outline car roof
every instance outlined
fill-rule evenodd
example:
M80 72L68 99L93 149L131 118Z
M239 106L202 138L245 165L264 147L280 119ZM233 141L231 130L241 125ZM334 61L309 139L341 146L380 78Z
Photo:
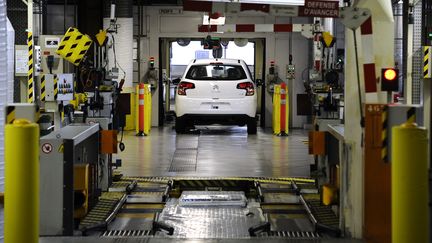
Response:
M219 58L215 58L213 59L196 59L191 61L192 64L206 64L214 62L221 62L225 64L239 64L245 61L241 60L242 59L229 59Z

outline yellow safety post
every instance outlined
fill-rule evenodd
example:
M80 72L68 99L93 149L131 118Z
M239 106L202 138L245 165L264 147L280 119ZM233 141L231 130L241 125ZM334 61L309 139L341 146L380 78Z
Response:
M429 242L429 216L428 197L429 193L428 186L428 175L427 154L428 147L427 130L423 128L417 127L416 123L408 122L400 126L392 127L392 157L391 166L392 188L391 192L392 198L392 243L420 242Z
M273 131L275 135L282 136L287 136L289 131L288 129L289 125L289 105L288 88L284 82L280 85L274 85L273 112Z
M27 120L17 119L11 124L7 124L5 128L5 224L4 235L5 243L37 243L39 232L39 126L35 123L31 123Z
M140 131L140 104L139 106L140 101L139 94L140 90L140 86L138 85L136 85L135 105L134 107L135 109L135 115L136 113L135 122L135 126L136 134L138 135Z
M144 87L144 107L145 105L144 112L144 134L148 135L150 133L151 127L151 120L152 109L151 111L152 105L152 101L150 84L145 84Z
M275 134L279 134L280 132L280 115L281 87L280 85L274 85L273 102L273 113L272 119L273 123L273 133Z
M146 84L140 83L142 84L137 85L137 98L136 103L139 105L136 105L137 109L137 120L136 118L137 124L136 128L137 134L137 136L145 136L149 134L151 129L151 117L152 99L151 95L150 84Z
M131 110L130 114L127 114L126 117L126 123L124 129L126 131L135 131L136 129L136 124L137 112L136 105L137 107L136 101L137 103L136 98L138 94L136 92L136 88L134 87L124 87L122 93L126 93L130 94L130 104Z

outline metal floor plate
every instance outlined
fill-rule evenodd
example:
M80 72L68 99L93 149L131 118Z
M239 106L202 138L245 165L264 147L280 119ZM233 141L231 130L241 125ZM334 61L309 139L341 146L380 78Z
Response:
M183 148L181 149L177 149L174 154L172 160L171 165L169 169L169 172L177 172L190 171L194 171L196 170L197 162L197 156L198 152L197 148Z
M350 239L308 239L310 240L302 239L293 239L291 240L283 238L281 239L276 238L270 239L264 239L260 238L254 239L190 239L178 239L161 237L147 238L141 238L131 237L127 238L121 237L44 237L39 240L39 243L260 243L264 242L269 243L362 243L362 240Z
M207 239L216 238L220 239L249 237L248 229L266 221L258 204L253 203L248 205L248 207L182 207L178 205L178 200L174 199L169 201L162 212L159 217L159 221L174 228L174 237L179 238L194 238Z

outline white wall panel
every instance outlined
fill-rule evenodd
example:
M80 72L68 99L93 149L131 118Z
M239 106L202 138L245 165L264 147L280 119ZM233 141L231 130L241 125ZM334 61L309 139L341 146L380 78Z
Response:
M160 33L190 33L197 32L198 26L198 24L202 23L203 18L199 16L161 16L160 19Z
M263 16L258 17L242 16L227 16L226 19L226 24L265 24L265 17Z
M116 55L117 63L117 67L119 67L119 80L123 77L123 73L122 68L126 74L125 79L124 87L132 87L133 73L133 18L117 18L117 23L119 26L117 34L114 34ZM109 63L108 67L111 68L115 66L114 63L115 58L114 57L113 49L111 48L109 52ZM104 28L108 28L110 20L104 17Z

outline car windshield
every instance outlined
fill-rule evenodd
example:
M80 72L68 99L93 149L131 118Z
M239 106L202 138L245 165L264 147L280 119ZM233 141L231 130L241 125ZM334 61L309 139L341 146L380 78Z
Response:
M186 76L187 79L198 80L239 80L247 78L246 74L243 69L241 65L228 65L216 63L216 64L195 65L191 66Z

